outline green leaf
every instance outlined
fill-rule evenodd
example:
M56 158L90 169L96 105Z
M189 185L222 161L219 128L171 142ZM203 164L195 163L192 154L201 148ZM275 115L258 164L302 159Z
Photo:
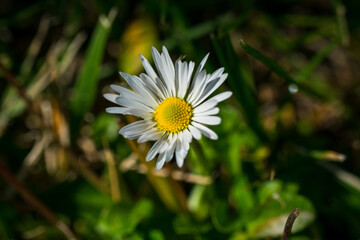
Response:
M229 166L228 167L230 173L234 176L241 174L242 168L242 162L240 156L240 150L244 148L244 145L242 145L244 138L239 132L232 132L234 133L227 138L227 139L229 147L228 154L228 158L227 162Z
M282 236L286 221L290 213L296 208L300 209L300 214L296 219L292 229L293 233L299 232L310 224L315 218L315 213L311 202L306 198L297 194L297 185L291 184L284 185L279 181L273 181L269 182L266 182L263 186L259 188L258 197L260 201L259 208L253 214L252 218L248 219L247 224L248 235L254 238L277 237Z
M109 236L113 238L118 238L127 234L131 233L135 230L137 226L143 219L148 217L152 214L153 210L153 205L151 201L146 199L142 199L133 206L129 204L123 203L118 204L106 209L102 212L99 220L97 226L98 231L105 236Z
M285 224L289 214L292 211L289 211L269 218L264 221L260 224L255 227L252 227L250 231L252 231L250 235L256 238L276 237L280 237L283 233ZM293 225L292 229L292 233L295 233L300 231L304 229L309 223L313 221L315 217L313 213L310 211L306 211L308 210L302 211L300 209L300 214L296 219L294 224Z
M103 56L105 50L106 44L111 27L117 13L116 9L111 9L108 17L100 15L99 19L93 34L91 38L89 46L87 50L85 61L81 69L78 77L73 91L73 95L71 101L71 109L74 115L81 116L85 113L89 111L93 105L96 96L97 90L97 86L99 79L100 66Z
M209 186L199 185L195 185L191 191L191 192L188 198L188 207L191 212L199 219L203 219L208 216L210 208L209 202L205 199L208 194Z
M165 236L164 235L161 231L156 229L152 229L149 233L149 239L152 240L165 240Z
M229 233L240 228L242 225L242 221L237 214L230 210L229 208L229 204L225 201L220 201L216 203L212 209L211 215L213 224L216 229L221 232L225 233Z
M249 186L250 185L248 182L247 178L244 176L239 176L234 180L234 184L231 188L231 195L240 213L245 214L249 213L253 208L255 203L254 197Z
M278 180L273 180L275 181L270 181L265 183L259 188L257 193L257 197L260 203L261 204L265 204L267 200L273 196L275 194L279 194L282 189L282 182Z
M114 122L114 118L113 116L106 113L102 113L98 115L97 116L91 125L93 131L92 133L95 139L99 142L101 142L101 136L103 136L110 142L115 141L115 140L118 136L118 129L119 129L118 125L115 120Z
M205 233L212 229L212 227L210 223L206 222L201 222L197 221L190 216L185 214L181 214L176 217L173 223L174 228L176 233L179 234L194 234Z

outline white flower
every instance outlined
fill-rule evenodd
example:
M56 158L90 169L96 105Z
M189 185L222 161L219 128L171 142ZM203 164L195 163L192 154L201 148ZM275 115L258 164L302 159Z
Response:
M193 137L198 140L203 135L214 140L218 138L215 132L203 125L218 125L221 121L220 117L215 116L219 111L217 104L231 96L232 92L228 91L219 94L209 99L208 98L225 80L229 74L223 73L224 68L220 68L211 74L207 74L203 68L209 54L204 57L193 76L194 62L184 62L177 60L174 65L165 46L161 49L164 51L160 54L153 46L152 53L157 72L156 73L146 58L140 54L140 58L147 74L142 73L139 77L120 72L120 74L134 91L115 85L111 85L112 89L120 94L104 94L105 98L122 107L112 107L105 109L108 113L133 115L143 119L123 127L119 133L129 139L138 139L138 143L149 141L156 141L147 154L146 160L150 162L158 153L156 168L161 169L165 162L169 162L175 154L177 165L181 167L187 154Z

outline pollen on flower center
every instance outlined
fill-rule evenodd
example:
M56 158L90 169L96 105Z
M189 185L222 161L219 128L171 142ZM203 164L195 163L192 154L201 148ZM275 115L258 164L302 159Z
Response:
M157 123L158 129L162 131L167 131L173 133L178 133L188 127L192 114L193 110L191 105L184 100L180 98L174 97L169 97L164 100L161 103L156 109L154 113L154 118Z

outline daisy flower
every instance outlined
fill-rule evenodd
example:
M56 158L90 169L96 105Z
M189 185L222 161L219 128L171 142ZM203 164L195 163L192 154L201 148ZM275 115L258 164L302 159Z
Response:
M224 68L220 68L211 74L207 74L203 68L209 54L204 57L193 75L195 63L177 60L174 65L165 46L160 54L153 46L152 53L156 68L156 72L144 56L139 56L146 72L136 76L121 72L119 73L126 81L132 90L116 85L110 87L119 94L104 94L105 98L122 107L110 107L105 110L113 114L134 115L141 119L122 128L119 133L130 140L137 139L139 143L149 141L156 141L147 154L146 161L151 161L158 153L156 168L161 169L165 162L172 161L174 154L178 166L181 167L188 152L190 144L193 138L199 140L202 135L214 140L218 139L216 133L204 125L218 125L221 121L220 117L216 116L219 112L218 103L230 97L233 92L227 91L208 99L211 94L226 80L228 74L224 73Z

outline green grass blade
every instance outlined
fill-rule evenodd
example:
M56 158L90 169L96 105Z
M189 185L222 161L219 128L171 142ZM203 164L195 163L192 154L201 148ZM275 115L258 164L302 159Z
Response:
M164 40L164 45L168 47L167 48L171 49L175 46L181 43L185 43L204 36L209 34L215 30L216 29L220 27L229 25L237 20L230 14L223 14L225 15L221 15L213 20L210 20L194 26L190 28L186 29L178 29L178 31L181 31L181 34L177 34L168 39Z
M96 95L97 90L97 86L99 78L100 67L107 41L113 21L117 13L116 9L112 9L107 17L103 15L100 16L96 27L90 41L90 44L87 50L85 61L81 69L74 88L73 96L71 100L71 110L75 116L81 116L90 110L93 105Z
M350 43L350 39L348 25L346 18L346 9L345 5L343 5L341 1L337 0L332 0L332 4L334 8L335 13L336 13L337 24L339 37L343 46L348 47Z
M339 45L339 41L340 40L336 39L330 42L313 57L309 62L296 77L296 81L299 83L301 82L305 82L310 76L318 66L334 49L336 47Z
M244 78L239 65L239 61L228 36L224 36L221 42L218 37L212 37L212 42L219 60L229 74L228 83L235 97L241 105L249 126L258 135L261 140L265 141L269 140L262 126L259 118L256 104L253 90L248 82Z
M317 97L321 99L328 99L329 97L323 92L318 91L310 87L305 83L297 82L294 78L290 76L288 72L283 69L278 63L266 56L261 53L260 52L249 45L242 40L240 40L240 45L245 51L247 53L255 58L261 62L269 68L280 77L290 84L294 84L298 86L300 90L301 90L310 95Z

